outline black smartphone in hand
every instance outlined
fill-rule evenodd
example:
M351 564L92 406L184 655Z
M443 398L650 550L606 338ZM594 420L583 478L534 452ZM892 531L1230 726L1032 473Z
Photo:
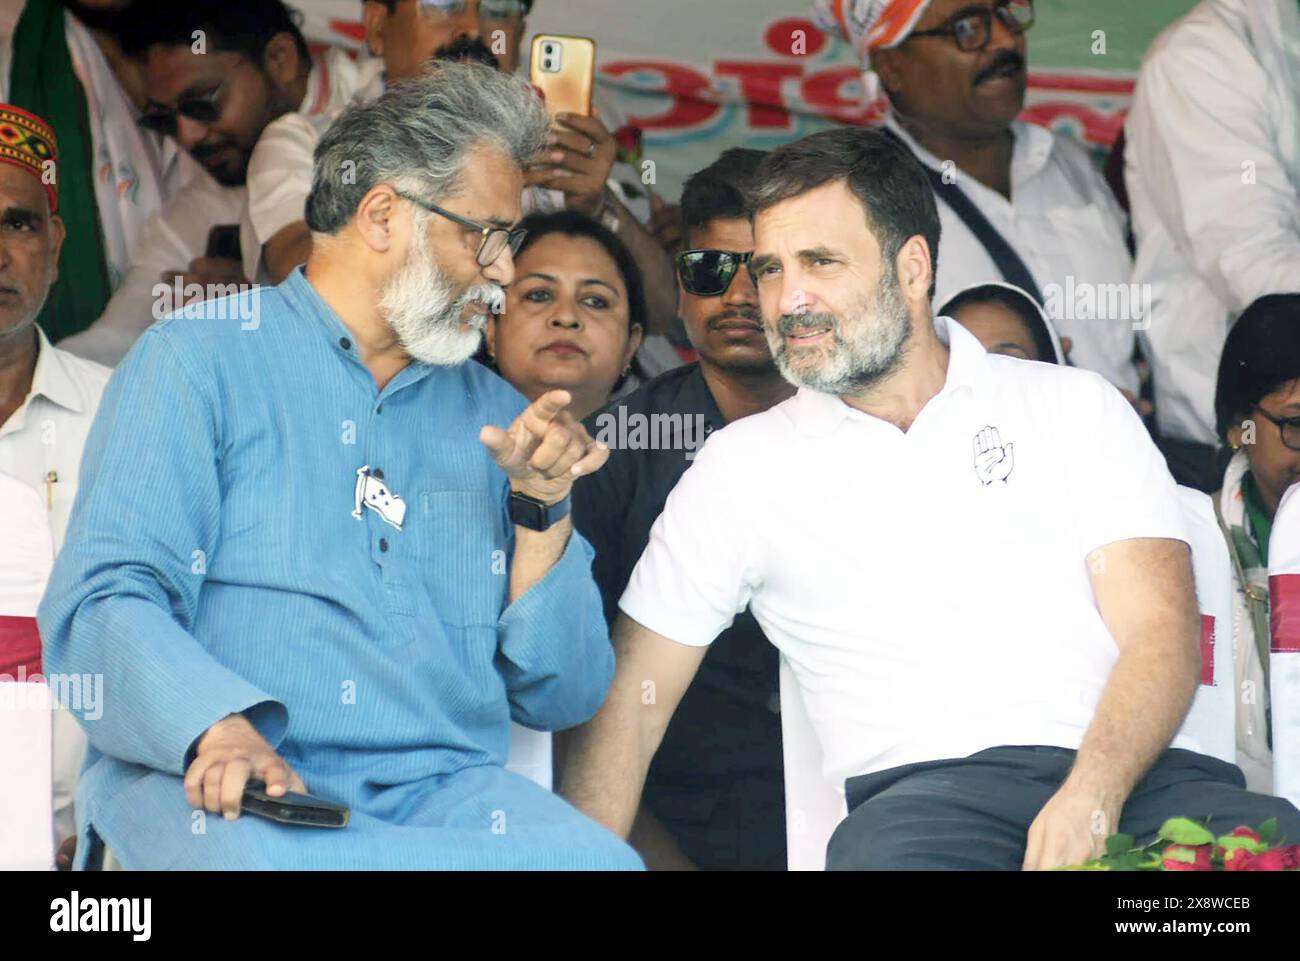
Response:
M285 824L312 827L341 828L347 825L350 815L350 808L309 795L288 792L278 798L267 794L265 782L259 780L248 780L241 802L241 811Z

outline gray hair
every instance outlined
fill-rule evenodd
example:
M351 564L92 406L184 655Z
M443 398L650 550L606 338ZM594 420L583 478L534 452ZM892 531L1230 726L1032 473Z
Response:
M482 64L450 61L433 63L421 76L393 85L371 104L349 106L331 125L316 147L312 189L306 201L306 221L312 232L334 234L350 221L364 196L378 183L388 183L433 202L455 195L459 188L465 153L480 146L496 147L522 167L545 146L549 123L543 104L530 88L517 79Z

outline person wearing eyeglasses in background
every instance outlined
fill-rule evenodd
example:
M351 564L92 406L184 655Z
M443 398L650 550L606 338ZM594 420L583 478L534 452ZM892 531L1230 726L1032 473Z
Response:
M869 85L888 94L891 110L884 126L905 143L928 171L937 196L943 230L936 283L936 304L974 284L1003 279L1022 288L1047 308L1060 333L1073 341L1072 362L1103 375L1138 405L1139 375L1133 361L1136 317L1082 316L1081 305L1062 303L1068 277L1074 279L1070 291L1089 284L1127 284L1133 266L1125 242L1124 215L1084 148L1070 138L1016 119L1024 108L1027 79L1027 32L1035 21L1033 0L890 0L886 3L857 0L814 0L818 22L829 29L839 28L855 47L863 63Z
M1235 571L1234 612L1234 661L1237 678L1237 762L1253 792L1274 793L1268 670L1271 634L1268 585L1270 532L1283 493L1300 479L1300 311L1300 293L1266 295L1251 304L1228 332L1220 361L1214 405L1219 436L1233 452L1222 476L1222 487L1213 497Z
M246 216L248 194L245 186L253 151L271 122L289 113L334 117L378 71L378 65L357 64L340 48L328 48L313 58L297 25L297 15L280 0L134 0L129 25L120 36L124 52L140 64L146 101L138 124L177 142L209 175L196 177L145 225L133 255L129 273L98 320L86 330L62 344L71 352L112 365L120 360L143 331L166 310L182 306L170 295L160 309L159 287L196 284L206 297L254 280L243 265L242 248L255 246Z
M148 220L202 170L197 163L173 141L141 127L135 122L146 101L140 64L123 53L120 37L131 27L131 0L0 0L0 66L0 99L42 117L61 134L62 160L58 174L68 235L60 255L59 274L42 311L40 325L54 343L85 329L98 318L129 270L133 251Z
M670 493L690 467L696 452L714 430L787 399L795 391L775 367L763 329L757 293L747 265L754 243L744 191L764 152L735 147L686 181L681 201L682 235L689 249L676 256L680 294L679 312L700 362L668 371L586 420L587 431L612 448L606 467L574 485L574 523L597 551L593 569L611 627L619 614L618 602ZM786 866L784 790L776 651L747 610L714 642L676 712L652 764L630 840L651 869L784 870Z

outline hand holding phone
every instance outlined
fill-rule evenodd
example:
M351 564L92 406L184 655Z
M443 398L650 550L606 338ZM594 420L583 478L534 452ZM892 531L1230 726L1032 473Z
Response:
M245 787L241 804L241 811L275 821L282 824L313 827L341 828L347 826L351 812L348 807L323 800L312 795L290 792L277 796L267 795L265 783L259 780L249 780Z

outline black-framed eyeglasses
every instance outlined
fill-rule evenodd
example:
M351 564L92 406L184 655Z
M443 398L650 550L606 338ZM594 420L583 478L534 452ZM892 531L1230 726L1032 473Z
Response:
M219 118L221 113L220 101L223 92L230 79L230 74L210 93L182 98L175 108L169 108L152 102L138 119L138 123L144 128L166 136L176 136L179 115L203 124L211 124Z
M478 14L481 18L494 19L508 19L523 18L527 10L524 0L480 0L478 7ZM417 0L421 13L430 17L455 17L464 13L468 5L467 0Z
M1257 404L1255 409L1269 421L1279 428L1282 442L1286 447L1292 450L1300 451L1300 416L1284 418L1278 418Z
M481 240L476 253L476 260L480 267L487 267L493 264L509 246L513 256L517 254L527 236L528 231L524 228L509 229L487 225L462 217L443 208L402 191L394 191L396 195L470 230L481 233Z
M748 263L752 257L752 252L739 252L709 249L695 249L679 253L675 259L678 277L685 291L696 296L719 296L727 290L740 267Z
M1034 23L1033 0L1004 0L996 6L963 12L952 18L939 27L924 31L915 31L908 35L907 40L919 37L935 36L951 38L962 52L976 52L985 49L991 40L993 18L995 14L1011 34L1018 35L1029 29Z

